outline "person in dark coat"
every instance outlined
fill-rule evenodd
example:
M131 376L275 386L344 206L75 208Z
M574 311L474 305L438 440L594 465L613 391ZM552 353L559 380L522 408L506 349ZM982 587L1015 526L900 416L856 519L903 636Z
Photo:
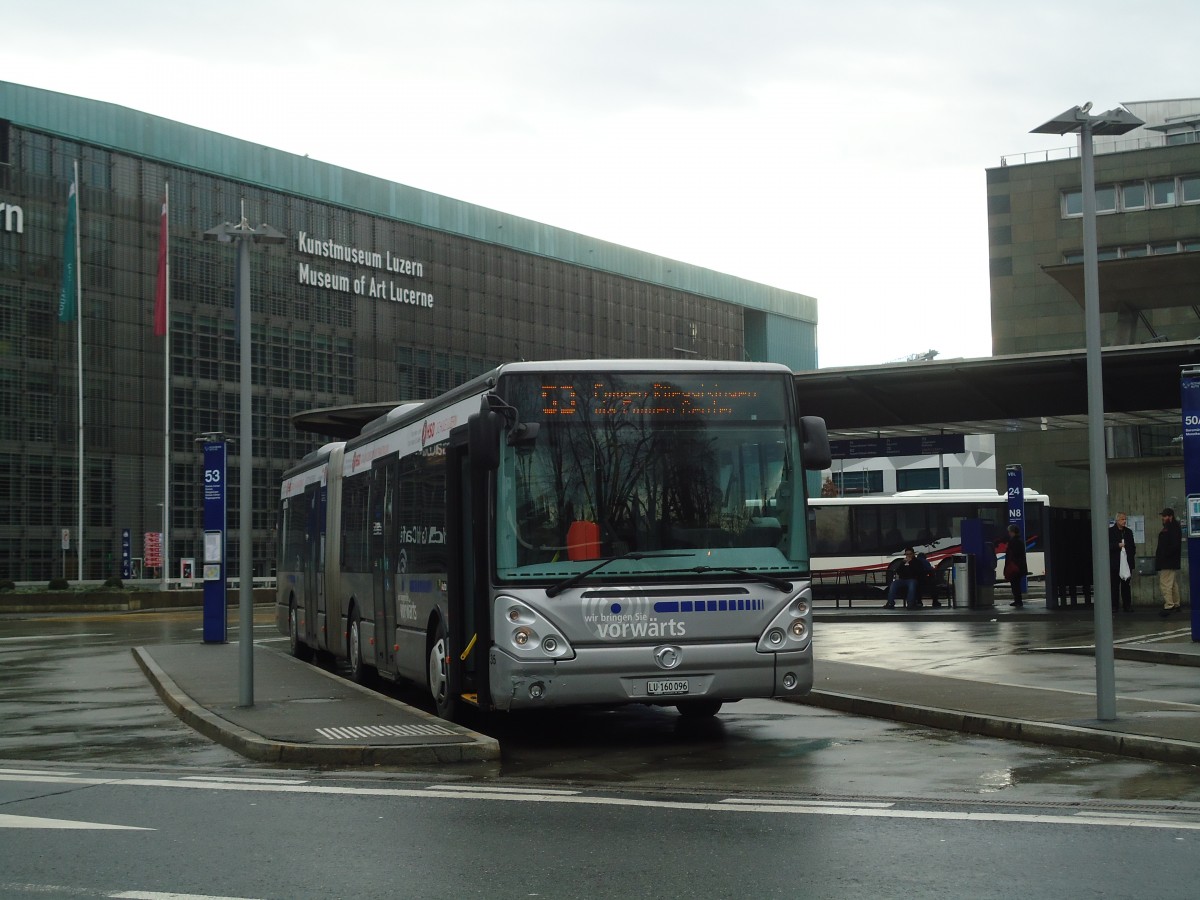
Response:
M1116 613L1118 609L1117 598L1119 593L1122 609L1126 612L1132 612L1131 580L1135 559L1135 544L1133 532L1127 527L1127 515L1119 511L1114 518L1114 524L1108 529L1108 539L1109 545L1112 612ZM1127 566L1123 575L1121 568L1122 555L1124 555Z
M1172 508L1166 506L1161 513L1163 527L1158 537L1155 559L1164 605L1160 616L1167 617L1180 609L1180 600L1179 576L1181 565L1182 534L1181 527Z
M914 548L907 546L904 550L904 559L896 569L893 579L888 588L885 608L894 608L897 595L902 589L905 593L905 608L920 608L922 605L918 598L918 589L923 573L921 565L916 558Z
M1023 580L1028 574L1025 542L1019 526L1011 523L1008 528L1007 548L1005 553L1004 578L1011 585L1013 600L1009 605L1018 608L1023 607L1022 590Z

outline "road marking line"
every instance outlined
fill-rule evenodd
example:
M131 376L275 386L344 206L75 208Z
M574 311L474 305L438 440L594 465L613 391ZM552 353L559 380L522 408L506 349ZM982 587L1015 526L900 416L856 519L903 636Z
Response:
M187 894L174 892L123 891L115 892L105 892L91 889L48 884L18 883L0 883L0 889L7 896L11 893L64 896L103 897L113 900L257 900L257 898L241 898L210 895Z
M0 814L0 828L79 830L156 830L151 828L88 822L47 818Z
M204 782L227 783L258 785L301 785L309 783L307 779L258 778L217 776L184 776L184 780Z
M516 788L497 787L482 785L464 785L460 784L448 785L429 785L425 790L432 791L477 791L481 793L487 793L541 796L545 795L578 796L581 792L572 790L550 789Z
M894 808L895 804L891 802L872 802L868 801L851 803L832 801L802 800L788 800L749 798L730 798L720 801L724 804L735 805L744 805L749 804L758 805L793 806L802 808L815 807L828 807L866 809L883 809Z
M103 895L114 900L256 900L256 898L246 898L166 892L134 891L123 891Z
M1157 643L1159 638L1181 637L1186 635L1190 635L1191 631L1189 627L1135 636L1120 639L1114 642L1120 644L1149 643Z
M1107 818L1125 820L1152 821L1161 822L1175 822L1181 824L1189 824L1198 821L1193 817L1186 817L1173 818L1172 813L1164 813L1158 816L1140 815L1133 813L1120 813L1099 811L1091 813L1079 813L1083 815L1087 815L1099 818Z
M114 633L70 633L72 634L50 635L33 635L22 637L8 637L0 638L0 643L69 640L80 638L105 637L112 636Z
M759 800L725 801L667 801L622 797L585 796L548 790L513 793L513 789L495 789L484 786L431 788L370 788L301 784L243 784L146 778L115 779L47 776L28 777L0 774L0 781L30 781L35 783L177 788L390 798L483 800L544 803L737 813L751 812L795 815L842 816L942 821L991 822L1013 824L1074 825L1200 831L1200 822L1183 822L1175 819L1125 816L1082 811L1070 814L1035 814L880 808L871 808L866 805L781 805Z

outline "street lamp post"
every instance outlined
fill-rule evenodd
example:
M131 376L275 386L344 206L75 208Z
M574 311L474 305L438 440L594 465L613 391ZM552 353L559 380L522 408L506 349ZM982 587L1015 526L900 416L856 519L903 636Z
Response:
M239 706L247 707L254 705L253 674L253 586L252 563L252 408L251 382L252 364L251 341L251 303L248 243L281 244L286 237L270 225L251 226L246 218L243 200L241 220L236 224L225 222L204 232L204 239L237 243L237 270L235 291L239 306L238 317L240 356L240 440L239 455L240 477L239 520L239 584L240 628L239 651L240 670L239 685Z
M1112 720L1116 718L1114 653L1111 615L1112 603L1107 542L1107 478L1104 436L1104 417L1099 300L1095 184L1093 157L1093 136L1123 134L1143 124L1142 120L1120 107L1092 116L1090 103L1073 107L1034 129L1032 133L1058 134L1079 133L1083 208L1084 293L1087 387L1089 483L1090 493L1096 675L1097 719Z

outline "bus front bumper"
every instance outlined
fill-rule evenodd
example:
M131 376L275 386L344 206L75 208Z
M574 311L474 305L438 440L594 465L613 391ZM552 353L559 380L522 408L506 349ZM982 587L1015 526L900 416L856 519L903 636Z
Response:
M654 664L656 645L588 646L576 648L576 658L558 661L523 661L495 647L491 648L489 669L492 699L496 708L503 711L578 705L616 705L632 703L675 705L693 700L731 701L749 698L786 698L807 695L813 684L812 648L798 652L760 653L752 642L708 645L685 645L678 647L683 662L667 671Z

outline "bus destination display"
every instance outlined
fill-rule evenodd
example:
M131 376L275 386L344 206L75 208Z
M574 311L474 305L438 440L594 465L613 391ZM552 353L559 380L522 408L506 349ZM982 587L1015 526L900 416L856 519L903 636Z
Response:
M540 385L538 410L543 417L577 416L581 418L617 417L668 419L728 419L742 421L778 420L782 417L784 400L776 384L765 383L760 379L656 380L641 384L628 379L617 381L600 378L576 381L542 378Z

